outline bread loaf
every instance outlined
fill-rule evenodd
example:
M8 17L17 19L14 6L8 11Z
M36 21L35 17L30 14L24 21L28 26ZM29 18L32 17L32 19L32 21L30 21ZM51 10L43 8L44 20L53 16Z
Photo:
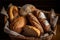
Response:
M30 12L34 11L36 9L35 6L34 6L30 4L27 4L23 6L22 7L20 10L20 15L25 16Z
M39 31L36 27L27 25L23 28L23 35L28 36L35 37L39 37L40 35L40 29Z
M10 22L11 21L18 16L18 10L17 6L13 6L13 5L9 7L8 11L9 17Z
M38 10L36 10L36 12L35 10L33 14L39 19L39 21L41 24L45 32L51 31L50 25L49 22L48 22L46 17L42 11Z
M16 32L20 33L22 28L26 25L26 21L24 17L19 17L13 21L10 25L10 29Z
M37 28L42 32L40 33L44 33L44 31L41 25L36 17L31 13L29 13L28 16L28 18L31 24Z

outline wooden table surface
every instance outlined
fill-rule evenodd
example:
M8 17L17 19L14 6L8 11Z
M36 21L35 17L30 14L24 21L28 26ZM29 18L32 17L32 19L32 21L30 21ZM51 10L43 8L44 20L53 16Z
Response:
M53 37L52 40L60 40L60 23L58 24L57 25L57 32L56 36Z

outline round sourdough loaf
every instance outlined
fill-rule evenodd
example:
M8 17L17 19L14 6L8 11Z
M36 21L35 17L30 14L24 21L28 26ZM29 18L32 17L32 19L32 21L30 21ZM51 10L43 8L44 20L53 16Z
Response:
M26 25L26 21L25 17L19 17L13 21L10 25L10 29L16 32L21 33L22 28Z
M23 28L23 33L22 34L26 36L37 37L41 36L40 35L40 29L39 31L36 27L27 25Z

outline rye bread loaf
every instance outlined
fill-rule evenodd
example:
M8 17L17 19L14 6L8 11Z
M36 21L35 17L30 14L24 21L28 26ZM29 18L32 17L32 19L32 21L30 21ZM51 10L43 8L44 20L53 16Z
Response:
M36 27L27 25L23 28L23 33L22 34L26 36L37 37L41 36L40 35L40 29L39 31Z

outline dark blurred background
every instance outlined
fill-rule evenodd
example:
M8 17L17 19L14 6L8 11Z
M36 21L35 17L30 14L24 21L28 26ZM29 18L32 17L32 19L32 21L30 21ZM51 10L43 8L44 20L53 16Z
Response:
M51 8L55 9L56 12L59 12L59 5L58 7L59 2L56 0L0 0L0 8L1 10L2 6L5 6L6 9L10 3L13 3L14 5L21 6L25 4L32 4L36 6L38 8L46 10L50 10Z
M60 18L60 13L59 15L60 11L59 6L60 8L59 4L60 6L60 2L57 0L0 0L0 12L3 6L4 6L7 11L7 9L9 4L12 3L14 5L19 6L23 6L25 4L32 4L38 8L41 9L45 10L50 11L52 7L55 11L57 15L58 14ZM4 29L3 31L4 27L4 22L3 18L4 20L4 15L0 14L0 40L9 40L9 36L5 33L4 34ZM60 40L60 37L59 39L60 35L60 34L59 30L60 32L60 28L57 33L58 34L55 39L56 40ZM60 24L59 26L60 22L60 21L57 23L59 23L58 26L59 29L60 27L59 28Z

